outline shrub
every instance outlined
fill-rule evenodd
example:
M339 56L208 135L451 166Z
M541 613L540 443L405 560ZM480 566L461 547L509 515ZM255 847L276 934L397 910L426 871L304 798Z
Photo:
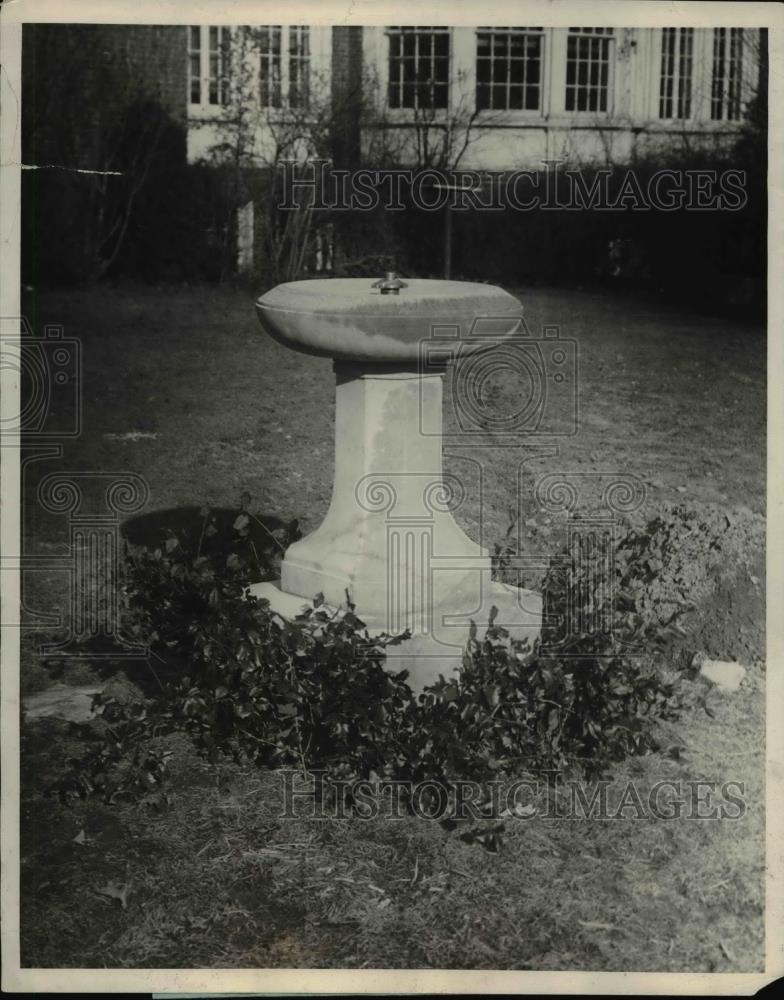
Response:
M99 696L95 702L106 726L102 741L58 787L64 797L98 791L110 799L159 782L165 760L149 751L151 736L184 730L211 760L224 752L240 762L323 770L338 779L450 780L457 778L487 781L502 773L577 765L589 774L600 772L611 762L655 748L650 720L677 711L674 688L629 652L631 642L647 638L643 621L633 608L616 608L604 579L586 586L578 567L555 561L544 583L545 609L557 620L568 599L594 609L598 600L610 602L616 628L612 632L563 634L556 624L547 626L535 648L515 641L491 618L482 637L473 625L460 678L441 680L416 697L406 683L406 673L384 670L384 649L405 636L370 637L350 602L342 612L326 608L319 597L294 621L273 614L268 602L246 594L249 579L276 576L274 546L261 554L250 538L251 515L243 508L236 517L231 538L215 539L210 512L205 509L197 544L172 534L159 549L130 554L126 591L132 634L150 644L157 690L146 703L124 704Z

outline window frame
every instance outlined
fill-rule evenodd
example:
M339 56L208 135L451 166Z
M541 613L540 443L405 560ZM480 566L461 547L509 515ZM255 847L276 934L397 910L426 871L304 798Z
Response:
M586 118L590 116L605 119L613 116L616 101L615 90L615 61L617 57L617 45L618 39L615 27L577 27L565 26L564 63L564 72L562 96L562 106L563 114L568 117ZM579 55L575 60L575 83L569 84L570 42L583 38L606 40L606 52L607 78L605 84L580 84L578 79L580 62ZM578 94L582 86L587 87L587 95L594 88L599 96L603 87L606 93L606 108L587 108L581 109L576 106L579 102ZM568 108L570 88L574 91L575 108ZM588 59L588 67L592 65L593 60Z
M187 88L186 93L188 108L191 112L197 110L201 113L220 113L228 104L230 97L230 64L231 30L229 26L203 24L188 26L187 66ZM199 70L198 76L194 75L194 60L198 60ZM194 100L194 86L198 82L198 100ZM213 47L213 38L217 39L217 46ZM194 44L194 38L198 38L198 45ZM214 93L216 100L211 99Z
M743 120L744 112L746 59L744 59L744 50L747 40L743 27L722 26L713 29L712 45L710 47L710 92L708 112L709 120L713 123L739 125ZM717 98L717 79L716 74L718 41L723 41L723 51L720 56L721 70L721 90ZM737 39L737 57L733 61L733 44ZM736 64L738 70L733 74L733 69ZM719 113L715 114L717 102Z
M548 68L550 54L548 44L549 29L545 27L512 26L508 27L480 26L475 29L474 36L473 80L473 98L475 111L480 116L502 116L511 120L518 118L542 118L546 111ZM488 88L492 99L492 90L500 85L492 79L492 68L495 62L493 50L494 35L506 36L508 42L506 55L502 58L511 66L511 41L514 36L535 37L539 39L539 79L537 84L539 95L537 108L515 107L508 107L509 94L512 84L508 68L506 82L507 104L504 108L485 107L479 108L479 89L481 85ZM479 67L480 59L489 61L491 68L491 78L489 83L485 84L479 82ZM480 35L488 34L490 41L490 57L484 57L479 54ZM515 85L522 86L524 99L527 87L527 80ZM524 57L519 61L526 63L528 59Z
M656 116L659 121L677 123L694 121L696 117L695 83L698 79L699 72L698 55L698 37L693 26L678 26L676 27L662 27L659 34L660 54L657 77L658 82ZM688 78L683 75L683 38L689 39L688 64ZM686 80L688 92L685 99L687 106L687 114L678 114L684 101L683 90L684 80ZM664 62L666 57L672 58L671 75L664 76ZM672 53L665 53L665 42L668 37L673 37ZM665 95L663 91L666 78L672 82L672 89L670 95ZM669 100L671 107L671 114L662 114L662 103Z
M287 95L287 107L308 110L310 105L312 76L312 58L311 31L309 25L288 25L287 62L288 75L286 91ZM302 95L302 100L293 101L291 96L295 94L295 86L292 82L292 68L295 65L299 67L296 74L297 86L302 88L297 93ZM296 39L296 49L292 48L292 39ZM304 86L302 82L304 76Z
M271 43L266 51L259 44L258 59L258 81L257 96L260 108L268 112L307 111L310 105L313 77L313 33L309 24L289 24L273 25L258 25L259 31L267 31ZM291 101L295 91L292 82L292 65L301 67L296 74L299 83L304 76L305 84L301 91L304 95L304 100ZM264 71L266 59L271 70ZM278 42L277 52L273 44L276 38ZM270 96L274 96L275 100L270 101Z
M404 118L414 118L418 115L425 114L432 116L432 120L436 120L447 115L452 107L453 96L456 82L453 78L454 54L454 40L452 28L448 26L410 25L384 26L383 33L385 41L385 72L383 98L384 107L393 116ZM405 57L402 51L404 37L414 37L418 41L421 36L428 34L433 38L440 36L446 38L447 52L445 57L436 56L434 52L435 45L431 47L431 59L446 58L446 77L444 81L436 80L429 86L445 86L446 94L444 106L422 105L417 102L412 105L403 104L405 82L402 72L402 62ZM394 59L401 60L401 69L397 81L393 80L392 68ZM390 99L393 86L398 87L400 92L399 99L400 103L394 106ZM394 35L400 39L400 52L394 56L392 48ZM415 81L413 83L415 99L422 84ZM415 58L419 56L417 51Z

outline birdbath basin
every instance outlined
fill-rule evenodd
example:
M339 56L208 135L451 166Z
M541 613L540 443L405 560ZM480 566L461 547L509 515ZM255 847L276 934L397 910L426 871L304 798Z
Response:
M412 638L387 649L387 669L409 670L409 683L417 690L460 669L471 622L485 626L493 605L499 610L496 623L507 628L513 637L535 639L541 624L540 595L492 581L489 552L467 535L453 518L452 509L466 498L466 487L456 476L444 476L442 465L442 381L449 362L492 349L519 332L523 308L518 300L498 287L476 283L399 278L389 273L385 279L325 279L283 283L260 297L255 306L263 329L279 343L302 353L333 358L336 380L335 467L332 499L324 521L315 531L286 549L279 584L254 584L251 592L270 601L274 611L292 617L320 592L327 604L339 608L350 598L371 633L411 631Z
M372 280L335 278L292 282L279 285L258 299L256 307L261 324L274 339L297 351L344 361L377 363L418 362L423 344L431 340L433 329L449 330L449 336L462 338L462 354L486 348L487 344L482 338L496 341L512 335L518 329L522 312L519 301L498 287L477 283L419 279L408 279L400 288L385 290ZM480 335L473 341L474 323L482 318Z

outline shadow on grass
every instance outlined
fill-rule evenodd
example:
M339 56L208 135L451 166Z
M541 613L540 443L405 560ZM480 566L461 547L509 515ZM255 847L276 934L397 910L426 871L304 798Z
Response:
M149 512L126 520L120 528L127 558L136 559L145 552L154 553L157 549L168 554L172 541L176 539L173 556L190 565L203 556L217 575L222 573L231 555L241 557L248 568L248 582L276 579L279 575L281 559L288 545L299 536L298 523L267 514L254 514L241 507L210 508L187 505ZM53 681L69 684L101 683L120 674L136 685L147 695L154 694L165 674L169 680L179 672L165 669L159 658L127 636L121 627L118 633L80 637L78 644L69 639L60 647L53 643L36 655L32 650L26 670L28 692L45 688Z
M206 508L193 505L188 505L149 512L126 520L121 527L122 536L131 547L154 550L165 545L168 538L176 535L184 549L216 557L224 552L228 555L231 548L230 542L237 519L243 512L242 508ZM283 544L275 534L292 529L292 522L287 522L276 516L267 514L256 515L248 513L248 539L260 556L276 562L283 553Z

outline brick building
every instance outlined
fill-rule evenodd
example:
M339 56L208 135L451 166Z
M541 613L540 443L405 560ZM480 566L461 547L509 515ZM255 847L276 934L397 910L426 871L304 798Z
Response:
M33 23L24 25L22 36L22 162L48 169L25 172L22 179L23 215L22 249L23 269L32 284L43 280L70 281L101 275L135 243L138 258L151 258L149 244L169 243L151 232L150 218L162 219L163 212L150 208L151 195L163 190L169 170L185 169L188 104L184 82L187 76L186 28L182 26ZM143 199L150 210L147 216L140 209ZM150 235L144 247L142 228Z
M101 119L105 121L119 114L131 102L142 99L157 102L175 123L186 126L189 110L184 81L187 75L186 29L180 26L76 24L28 24L23 31L24 142L35 145L35 162L53 162L46 150L51 150L57 163L60 151L51 147L63 142L68 124L68 136L75 145L64 162L74 165L96 166L90 162L74 163L73 154L90 157L89 131Z

